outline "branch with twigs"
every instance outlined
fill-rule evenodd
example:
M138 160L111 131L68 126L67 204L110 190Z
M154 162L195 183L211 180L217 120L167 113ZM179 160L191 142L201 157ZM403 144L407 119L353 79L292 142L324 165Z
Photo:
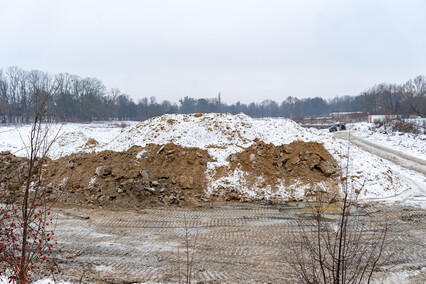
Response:
M296 283L370 283L377 267L384 258L385 251L389 258L393 254L388 254L389 243L388 236L391 225L387 217L382 223L375 219L375 223L366 225L367 221L360 216L357 196L353 187L350 183L350 146L348 146L347 160L341 175L342 187L342 195L338 206L337 219L327 219L326 216L331 205L331 201L337 199L320 193L316 197L315 202L308 202L311 213L310 218L298 220L298 230L292 233L291 240L285 247L290 253L285 255L285 261L291 271L291 275ZM365 186L365 181L359 191Z

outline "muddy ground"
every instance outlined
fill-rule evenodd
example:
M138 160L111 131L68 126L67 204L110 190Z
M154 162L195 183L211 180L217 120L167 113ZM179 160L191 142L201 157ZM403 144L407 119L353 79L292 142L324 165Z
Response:
M267 205L257 204L233 204L207 203L206 206L195 208L161 208L137 210L113 211L102 209L56 209L57 217L56 235L63 252L58 257L63 272L60 278L77 282L81 279L85 283L176 283L184 280L186 264L185 253L185 227L188 227L190 246L194 251L192 280L196 283L293 283L288 269L284 264L284 257L288 252L286 245L294 232L300 231L299 221L306 213L306 205L298 204L303 209L296 209L296 204ZM391 248L395 255L381 265L375 279L404 275L408 271L408 276L401 283L425 283L426 277L420 271L425 265L426 246L424 237L426 233L425 210L412 207L391 206L377 203L364 206L359 214L366 222L382 220L385 216L391 219L393 225L389 238L393 240Z

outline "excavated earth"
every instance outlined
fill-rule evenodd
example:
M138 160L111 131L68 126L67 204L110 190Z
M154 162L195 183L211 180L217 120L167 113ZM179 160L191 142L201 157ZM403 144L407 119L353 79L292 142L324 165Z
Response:
M184 147L171 143L163 145L149 144L144 147L134 146L124 152L106 151L89 153L81 152L73 154L54 160L46 160L42 173L43 186L46 191L48 199L64 206L79 206L115 208L143 208L164 205L197 205L201 202L209 200L221 201L230 199L248 201L236 191L217 192L211 196L205 193L208 181L206 174L207 164L214 160L205 149ZM253 145L239 153L231 155L228 159L230 165L217 169L213 180L226 175L238 168L249 174L246 186L253 186L259 176L263 178L263 186L277 190L277 183L284 183L289 186L296 182L313 186L317 183L327 181L330 189L336 191L338 179L336 162L320 143L295 141L290 144L277 146L256 140ZM3 151L0 155L0 179L1 201L19 197L23 192L27 160ZM96 140L90 139L86 145L96 145Z
M212 158L206 151L195 148L185 148L173 144L159 145L150 144L143 148L135 146L124 152L107 151L88 153L81 152L69 155L53 161L47 160L42 173L43 187L47 191L49 200L56 204L118 208L140 208L166 204L174 204L181 205L197 203L206 185L205 171L206 163ZM2 200L13 197L18 197L23 193L24 177L27 167L28 159L16 157L6 151L0 154L0 169Z

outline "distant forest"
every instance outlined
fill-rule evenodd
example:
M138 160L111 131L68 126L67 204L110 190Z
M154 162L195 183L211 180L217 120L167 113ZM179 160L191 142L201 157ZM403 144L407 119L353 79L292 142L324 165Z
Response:
M219 101L219 97L196 99L188 97L181 98L178 102L163 101L159 102L154 96L142 98L135 102L128 94L123 94L117 89L107 90L106 86L99 80L95 78L84 78L66 73L62 73L54 75L37 70L27 71L17 67L11 67L4 69L0 69L0 122L25 123L30 122L34 112L34 94L53 94L48 106L48 112L52 120L66 122L86 122L100 120L133 120L140 121L164 114L179 113L183 114L192 113L228 112L234 114L242 112L252 117L283 117L296 119L305 117L324 116L334 112L361 112L367 114L411 114L423 116L426 114L426 76L419 76L401 85L384 83L376 85L365 91L355 96L342 96L327 100L319 97L300 99L290 96L279 102L267 100L245 104L239 102L229 105Z

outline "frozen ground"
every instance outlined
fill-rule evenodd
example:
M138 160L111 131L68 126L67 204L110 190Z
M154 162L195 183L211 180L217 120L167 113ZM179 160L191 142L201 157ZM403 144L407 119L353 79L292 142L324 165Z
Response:
M174 207L144 209L136 211L112 211L104 209L64 208L57 208L52 211L56 221L55 235L63 252L57 256L62 272L59 278L69 281L64 283L181 283L185 273L186 226L189 233L190 250L194 249L193 283L295 283L289 276L291 271L284 263L284 255L289 253L288 241L292 239L294 233L304 229L299 221L305 219L310 208L307 204L295 203L277 205L245 204L237 203L231 204L211 203L207 206L195 208L185 207L180 208ZM357 211L363 223L367 226L363 235L368 239L368 235L387 220L391 220L393 224L387 239L394 241L385 255L394 254L391 259L385 258L372 283L403 283L410 284L425 283L425 239L426 228L424 222L425 210L417 207L405 206L391 206L374 202L361 208ZM336 217L333 213L338 207L330 207L330 222ZM46 279L33 284L54 284Z
M34 284L72 284L71 282L57 281L55 282L54 280L50 279L44 279L31 283ZM0 284L16 284L16 282L15 281L11 281L6 277L2 276L1 278L0 276Z
M243 114L234 115L226 114L192 114L190 115L166 115L138 123L134 122L124 122L127 127L122 128L122 122L99 122L88 124L75 124L53 125L51 133L59 131L60 135L50 151L51 158L55 158L80 151L125 150L134 145L144 146L149 143L162 144L171 142L186 147L197 147L207 150L216 160L208 164L208 175L213 175L216 168L228 164L226 159L230 154L238 152L251 145L257 139L277 145L290 143L296 140L321 142L344 169L346 164L348 151L348 142L322 130L304 129L290 119L253 119ZM364 199L378 199L389 198L400 200L409 201L406 193L419 185L424 188L426 183L424 175L420 173L407 170L394 162L379 157L359 147L350 146L350 173L353 188L359 188L365 184L359 198ZM374 133L368 135L368 125L362 123L351 126L351 135L364 137L372 143L388 146L401 152L411 154L419 159L425 160L426 144L424 136L415 136L394 134ZM29 124L19 126L0 126L0 151L9 150L16 155L26 156L24 141L28 140ZM236 172L226 178L226 182L233 187L237 187L243 193L251 195L256 193L252 188L245 188L239 185L240 177ZM222 184L211 182L208 187L211 192ZM85 145L90 138L95 139L99 144ZM285 196L285 188L282 188L275 196ZM303 188L299 188L299 195L303 195ZM266 190L263 194L268 198L268 194Z
M188 229L189 235L190 250L194 249L193 283L294 283L289 268L285 265L284 256L290 253L288 244L294 233L303 230L299 221L305 219L310 207L306 204L263 205L252 203L238 203L230 204L212 203L207 206L195 208L185 207L180 208L174 207L144 209L137 211L111 211L103 209L87 209L81 208L55 209L53 213L57 221L55 235L61 245L62 253L57 257L62 271L60 278L77 284L82 277L83 283L183 283L185 271L185 225ZM424 220L425 211L417 207L388 206L384 204L373 203L360 208L359 215L366 227L363 236L368 239L368 235L388 218L394 223L387 239L395 241L386 254L395 253L391 260L385 258L378 273L374 274L374 283L425 283L424 266L424 235L426 231ZM335 222L333 212L337 207L330 207L330 222Z

